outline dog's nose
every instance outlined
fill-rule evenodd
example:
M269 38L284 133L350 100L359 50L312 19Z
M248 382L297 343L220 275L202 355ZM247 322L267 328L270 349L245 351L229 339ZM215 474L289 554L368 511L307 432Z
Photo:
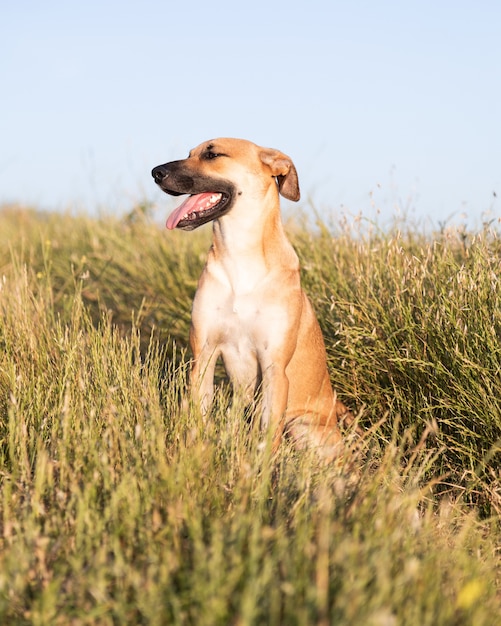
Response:
M162 165L155 167L152 171L152 175L154 179L157 184L160 184L165 177L166 177L168 173L166 168Z

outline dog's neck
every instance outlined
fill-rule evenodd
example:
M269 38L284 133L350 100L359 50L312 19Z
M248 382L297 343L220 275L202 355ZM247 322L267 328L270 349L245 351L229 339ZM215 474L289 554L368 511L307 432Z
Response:
M242 198L229 213L213 222L213 243L210 256L221 268L235 292L252 287L265 277L271 271L289 270L298 271L299 265L297 256L286 236L281 218L278 194L273 188L271 191L277 196L268 202L254 200L245 202Z

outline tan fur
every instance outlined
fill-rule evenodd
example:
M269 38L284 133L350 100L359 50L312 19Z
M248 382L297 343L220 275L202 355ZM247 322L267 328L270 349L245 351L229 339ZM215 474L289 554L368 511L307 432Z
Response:
M230 211L213 222L213 242L194 297L190 341L194 359L191 375L192 392L205 415L213 400L214 366L220 355L235 390L251 402L257 389L262 392L261 429L271 429L273 451L278 449L284 430L299 447L315 447L326 461L335 458L341 449L338 418L349 413L333 392L328 375L323 337L310 302L301 287L298 257L287 238L281 221L279 195L297 201L300 195L296 170L290 158L279 151L260 147L248 141L233 139L216 139L202 144L191 151L187 159L178 163L185 176L230 180L236 187L236 199ZM220 157L208 159L203 157L208 147Z

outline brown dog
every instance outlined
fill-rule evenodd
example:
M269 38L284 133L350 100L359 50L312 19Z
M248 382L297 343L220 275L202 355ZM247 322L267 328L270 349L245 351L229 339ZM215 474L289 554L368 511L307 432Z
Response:
M276 451L284 431L292 437L298 447L314 446L326 460L331 460L341 451L338 418L351 414L332 391L326 364L326 354L322 334L311 305L301 287L298 257L287 238L281 222L279 194L296 202L300 196L297 173L291 159L279 151L260 147L250 142L236 139L217 139L203 143L191 151L188 158L158 166L151 171L155 181L168 195L190 195L167 219L167 228L190 230L213 220L213 243L200 279L193 304L190 340L194 358L191 376L192 391L205 415L213 400L213 380L216 361L220 355L233 385L250 403L259 389L262 394L261 429L272 428L272 448Z

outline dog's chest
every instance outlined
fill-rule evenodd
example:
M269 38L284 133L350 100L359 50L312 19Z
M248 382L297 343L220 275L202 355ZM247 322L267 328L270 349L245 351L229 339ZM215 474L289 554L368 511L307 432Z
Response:
M196 295L193 308L193 323L195 327L201 327L205 329L209 343L227 348L240 354L250 351L258 351L270 343L272 339L281 333L286 325L287 317L287 310L284 303L270 298L267 291L258 289L247 293L236 293L232 290L220 286L218 290L208 289L199 290Z
M263 302L256 298L254 294L242 295L227 294L215 303L211 317L210 326L214 335L218 337L218 341L237 345L249 342L254 343L266 328L266 320L269 307Z

